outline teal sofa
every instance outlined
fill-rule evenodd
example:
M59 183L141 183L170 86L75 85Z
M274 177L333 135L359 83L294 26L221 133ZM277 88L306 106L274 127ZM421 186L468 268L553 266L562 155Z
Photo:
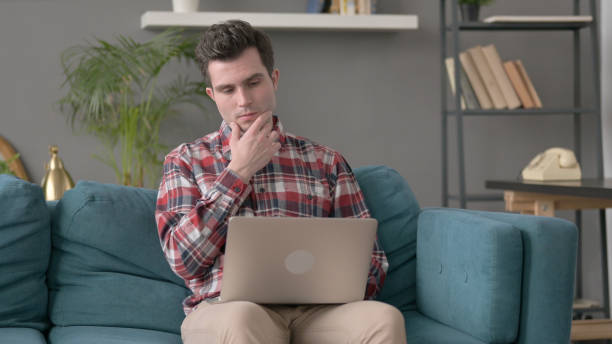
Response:
M40 187L7 175L0 176L0 343L102 344L154 344L181 343L179 329L184 316L180 303L189 293L182 280L173 274L165 260L158 240L154 218L156 191L152 190L81 181L58 202L45 203ZM354 171L373 216L379 220L379 239L388 256L390 267L386 281L378 300L394 305L404 313L408 343L569 343L577 235L575 225L562 219L441 208L421 209L406 182L396 171L383 166L367 166Z

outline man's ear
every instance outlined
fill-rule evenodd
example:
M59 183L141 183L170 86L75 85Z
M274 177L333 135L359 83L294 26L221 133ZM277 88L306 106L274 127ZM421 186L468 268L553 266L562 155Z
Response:
M214 93L212 88L207 87L206 89L206 93L213 101L215 100L214 97Z
M274 69L271 75L271 77L275 91L278 89L279 75L280 73L278 69Z

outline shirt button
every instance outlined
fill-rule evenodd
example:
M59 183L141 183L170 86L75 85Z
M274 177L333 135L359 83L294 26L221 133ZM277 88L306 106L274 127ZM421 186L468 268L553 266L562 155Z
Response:
M261 187L259 190L260 193L261 191L261 193L265 192L265 188Z
M308 200L312 200L313 198L313 196L309 194L308 197L307 195Z
M234 190L237 194L238 193L241 191L241 188L237 186L234 188Z

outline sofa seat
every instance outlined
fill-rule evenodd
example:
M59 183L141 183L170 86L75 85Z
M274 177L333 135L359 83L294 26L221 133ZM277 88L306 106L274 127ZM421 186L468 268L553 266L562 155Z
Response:
M9 327L5 328L0 328L0 343L23 344L46 344L47 342L41 332L35 329L29 328L14 328Z
M450 343L457 344L483 344L485 343L469 335L433 320L423 315L416 311L408 311L403 313L405 319L405 323L407 336L407 343L432 344L446 344Z
M68 326L66 327L53 327L49 334L49 344L182 344L180 336L176 334L153 330L113 327L91 326Z

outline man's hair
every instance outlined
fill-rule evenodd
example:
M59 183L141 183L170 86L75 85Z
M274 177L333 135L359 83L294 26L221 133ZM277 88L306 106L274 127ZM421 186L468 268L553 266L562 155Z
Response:
M208 73L208 68L209 62L215 60L228 61L239 57L247 48L256 47L263 64L271 76L274 66L274 61L272 45L269 37L263 32L252 27L249 23L239 20L231 20L225 22L213 25L203 33L195 50L196 59L199 64L201 72L204 77L206 84L210 86L210 77Z

